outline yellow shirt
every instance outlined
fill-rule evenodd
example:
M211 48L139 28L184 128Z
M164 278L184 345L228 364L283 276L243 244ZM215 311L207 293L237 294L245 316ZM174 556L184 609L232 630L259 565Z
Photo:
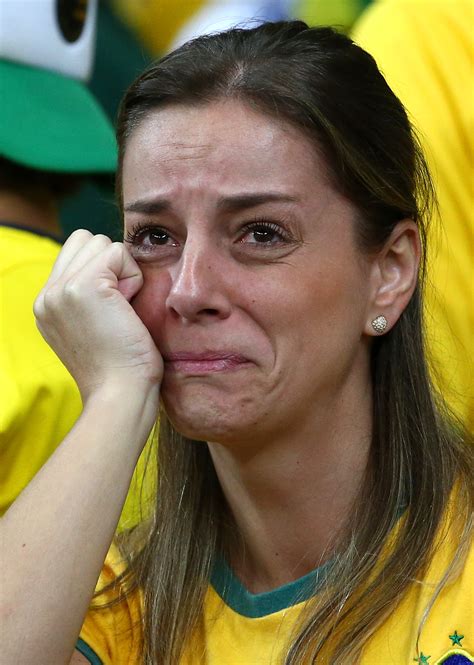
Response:
M179 665L280 665L292 631L304 605L304 598L309 588L314 588L315 576L324 576L324 567L294 582L267 593L250 594L225 566L221 565L214 571L205 600L203 634L188 646ZM436 552L424 578L411 586L401 602L369 641L362 653L360 665L413 665L414 661L427 665L468 665L474 661L474 547L470 552L463 568L459 575L445 587L435 602L422 629L418 653L416 648L417 634L424 610L452 555L452 542L448 537ZM136 594L110 609L90 611L86 618L77 648L84 654L92 665L138 665L140 661L141 630L140 625L140 596ZM107 559L100 583L111 581L122 568L116 549L112 549Z
M72 378L55 354L43 339L36 326L32 309L34 300L48 277L61 245L53 239L25 230L0 225L0 487L0 515L4 512L44 463L72 427L82 408L79 392Z
M474 0L381 0L370 7L356 25L352 35L356 42L373 55L391 87L404 104L421 137L436 186L440 207L441 225L437 217L429 235L430 242L426 312L427 334L441 393L474 432L474 372L473 349L474 311L474 237L473 228L474 194L473 152L474 130Z

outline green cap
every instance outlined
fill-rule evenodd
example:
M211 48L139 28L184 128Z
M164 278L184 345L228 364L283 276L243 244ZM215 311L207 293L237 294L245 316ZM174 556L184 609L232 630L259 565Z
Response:
M0 155L27 166L41 170L71 173L107 173L115 171L117 150L113 128L105 113L86 86L81 82L58 73L5 60L0 60Z

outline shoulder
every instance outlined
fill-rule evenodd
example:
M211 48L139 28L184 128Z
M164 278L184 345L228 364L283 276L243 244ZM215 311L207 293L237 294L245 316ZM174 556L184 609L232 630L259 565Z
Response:
M393 665L404 662L424 662L436 665L443 663L474 663L474 623L472 619L472 608L474 604L474 543L472 539L462 541L462 527L464 520L460 518L465 508L459 500L457 492L453 491L429 565L413 580L403 598L375 633L363 653L362 663L382 662ZM448 660L454 654L465 660Z
M86 660L80 660L78 655L76 662L72 661L73 665L78 665L85 662L94 665L123 665L139 662L139 655L142 641L141 622L141 594L137 591L128 591L125 582L121 581L121 576L126 569L127 565L116 545L112 545L107 556L97 585L96 592L92 605L85 619L77 646L78 650Z
M18 270L25 269L29 266L43 265L50 267L55 260L61 248L60 243L48 236L35 231L1 224L0 221L0 253L2 258L1 263L1 275L7 274L14 269Z

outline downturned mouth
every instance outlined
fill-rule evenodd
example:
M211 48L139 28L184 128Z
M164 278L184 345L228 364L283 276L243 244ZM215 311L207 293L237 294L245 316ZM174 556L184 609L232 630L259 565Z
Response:
M251 363L246 357L239 354L226 352L213 351L213 352L194 353L190 352L180 352L169 354L164 357L165 369L171 371L189 374L200 374L214 372L230 371L240 369Z

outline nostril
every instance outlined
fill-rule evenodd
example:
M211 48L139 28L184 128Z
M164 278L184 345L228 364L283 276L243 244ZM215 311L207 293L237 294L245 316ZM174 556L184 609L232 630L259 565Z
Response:
M178 307L171 307L170 309L174 317L180 319L184 318L185 319L195 320L197 318L207 317L212 318L221 318L222 314L219 309L211 308L205 308L193 311L186 311L182 308Z
M206 308L201 310L201 314L203 314L211 316L215 316L219 314L219 310L210 308Z

